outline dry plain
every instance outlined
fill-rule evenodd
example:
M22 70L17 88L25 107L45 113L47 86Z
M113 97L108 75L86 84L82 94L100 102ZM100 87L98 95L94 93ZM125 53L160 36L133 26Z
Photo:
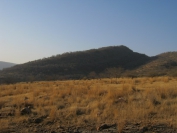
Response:
M152 78L146 77L141 78L123 78L80 80L54 81L47 81L11 84L7 85L0 85L0 132L3 133L12 132L20 133L42 132L57 133L64 132L62 133L73 132L83 133L90 132L103 132L136 133L177 133L177 78L171 77L156 77ZM29 109L25 113L24 109Z

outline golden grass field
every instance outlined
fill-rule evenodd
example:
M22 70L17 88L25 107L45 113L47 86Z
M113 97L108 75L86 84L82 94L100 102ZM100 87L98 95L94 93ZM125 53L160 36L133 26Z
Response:
M138 78L130 79L132 78L104 79L82 80L56 81L25 83L20 83L8 85L0 85L0 131L11 126L13 124L18 124L28 120L30 117L47 116L48 120L56 122L57 124L78 126L93 125L97 126L103 123L116 123L119 133L127 123L140 123L141 125L162 123L174 128L177 128L177 78L167 77L145 78ZM31 115L21 115L20 110L28 105L33 106ZM55 127L55 124L51 125Z

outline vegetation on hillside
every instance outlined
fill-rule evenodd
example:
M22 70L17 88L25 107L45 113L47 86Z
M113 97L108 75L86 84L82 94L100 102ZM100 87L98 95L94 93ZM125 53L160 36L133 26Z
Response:
M156 76L160 76L164 75L173 76L177 76L177 52L165 52L167 53L163 53L154 57L152 57L151 61L146 64L142 66L137 69L135 69L135 73L140 76L151 76L149 77Z
M113 46L111 47L107 47L98 49L94 49L85 51L73 52L69 53L65 53L61 55L54 56L47 58L30 62L21 65L17 65L9 69L6 69L0 72L1 77L0 75L1 80L7 82L6 79L10 82L23 81L44 80L48 80L71 79L75 79L90 78L90 76L96 78L110 76L110 70L108 69L116 68L120 68L123 70L131 70L136 68L141 65L146 64L149 59L149 57L145 55L133 52L133 51L128 48L124 46Z
M0 83L12 83L26 81L42 81L46 80L50 81L53 80L86 79L102 78L135 77L139 77L148 76L152 77L157 76L177 76L177 52L170 52L161 54L153 57L149 57L145 55L134 52L128 48L124 46L113 46L107 47L97 49L93 49L85 51L72 52L54 56L47 58L42 59L15 66L11 68L3 69L5 70L0 71Z

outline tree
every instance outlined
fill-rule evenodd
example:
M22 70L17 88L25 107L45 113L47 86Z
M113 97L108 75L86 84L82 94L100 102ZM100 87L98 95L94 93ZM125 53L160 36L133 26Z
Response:
M93 71L88 74L88 78L89 78L93 79L97 77L97 74Z
M116 68L115 67L113 68L106 69L106 75L110 78L116 78L116 82L118 83L117 79L122 76L120 75L123 73L124 69L120 67Z

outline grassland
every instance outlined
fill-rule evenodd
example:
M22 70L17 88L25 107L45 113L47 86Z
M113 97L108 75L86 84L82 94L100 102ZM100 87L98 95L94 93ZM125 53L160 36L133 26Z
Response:
M133 132L133 127L137 128L137 131L145 132L155 125L163 125L164 130L169 129L177 129L177 78L165 77L148 78L138 78L130 79L132 78L106 79L82 80L58 81L25 83L9 84L11 85L0 85L0 132L37 132L52 131L59 132L67 128L72 128L69 130L73 130L77 128L83 128L88 131L96 131L99 126L104 123L116 125L116 132L125 132L125 129ZM32 108L30 114L22 115L21 110L26 106L31 106ZM159 130L152 129L155 133Z

